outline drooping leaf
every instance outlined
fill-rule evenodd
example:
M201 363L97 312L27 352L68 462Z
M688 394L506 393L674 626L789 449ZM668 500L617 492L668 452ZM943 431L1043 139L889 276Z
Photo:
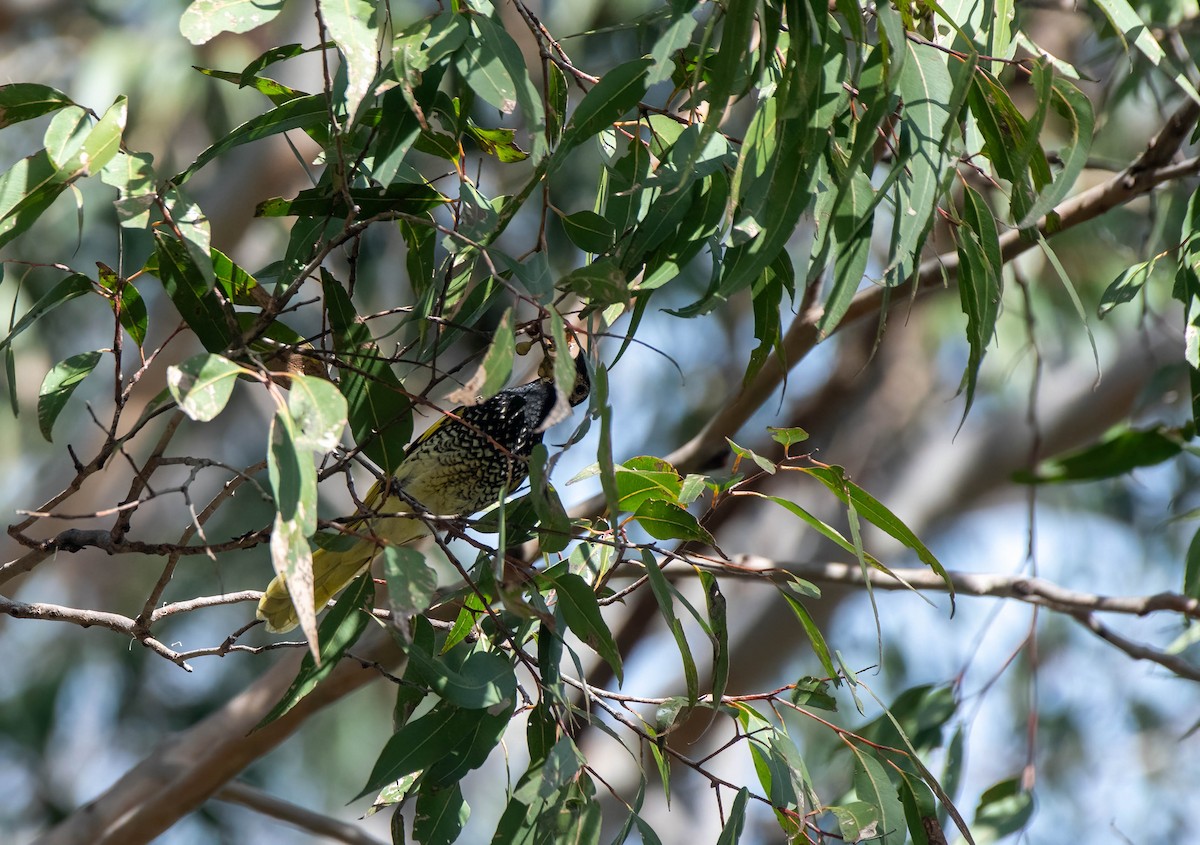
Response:
M221 352L229 346L233 337L231 326L235 321L215 294L209 281L185 244L162 230L154 232L157 247L154 258L157 266L152 269L159 277L180 315L209 352ZM212 273L211 260L206 253L208 272Z
M512 311L511 307L504 311L491 342L482 362L476 372L462 387L448 395L448 401L462 405L475 405L488 399L500 392L510 378L515 357L515 341L512 324Z
M46 440L50 441L54 423L79 383L95 369L102 356L101 351L91 351L72 356L56 364L46 375L39 391L37 411L39 429Z
M688 694L687 699L689 705L693 706L697 703L699 694L699 681L696 663L681 622L676 615L674 609L674 597L675 593L649 551L643 553L644 568L660 612L674 640L682 660L685 682Z
M614 638L602 616L593 589L580 576L570 573L561 573L551 579L557 594L557 603L570 630L610 665L620 684L623 679L623 669L619 651Z
M179 187L204 166L229 150L250 142L294 129L306 129L327 123L329 117L329 106L324 94L294 98L240 125L205 149L188 167L169 180Z
M329 317L336 352L339 359L339 388L347 401L348 421L356 444L387 473L393 472L403 458L405 447L412 433L411 404L398 378L381 355L368 327L357 317L346 291L332 275L323 272L322 279L326 312Z
M376 20L376 4L367 0L319 0L319 5L329 37L337 47L341 55L346 76L346 83L343 96L346 114L351 121L355 118L364 99L368 96L378 68L378 36Z
M286 714L334 670L345 653L359 638L369 623L369 614L363 610L370 607L374 596L374 585L369 573L364 573L345 590L321 623L319 631L320 660L316 662L310 652L303 658L299 672L281 699L255 728L260 729Z

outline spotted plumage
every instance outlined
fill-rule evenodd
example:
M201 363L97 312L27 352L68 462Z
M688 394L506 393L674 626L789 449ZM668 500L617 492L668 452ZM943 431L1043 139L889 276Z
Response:
M504 390L477 405L460 407L442 417L411 444L389 484L375 483L363 502L368 510L381 516L365 517L352 527L363 538L345 551L318 550L313 556L314 597L317 610L367 568L384 544L401 545L426 534L426 523L412 516L411 498L432 515L469 515L496 503L504 492L511 492L528 477L528 457L543 438L543 427L555 409L559 393L546 367L538 380ZM277 576L268 586L258 606L257 615L273 633L289 631L299 623L283 578ZM576 358L576 382L567 400L572 407L586 400L591 388L584 355L580 351Z

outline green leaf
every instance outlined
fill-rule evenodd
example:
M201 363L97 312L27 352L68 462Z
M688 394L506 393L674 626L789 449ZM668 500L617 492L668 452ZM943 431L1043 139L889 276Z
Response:
M1176 69L1154 36L1152 28L1140 17L1127 0L1097 0L1097 4L1127 48L1129 39L1133 41L1134 47L1146 57L1152 65L1164 71L1186 95L1200 104L1200 95L1190 81L1186 73Z
M713 663L712 668L712 701L714 707L720 706L725 691L730 671L730 648L726 600L721 591L715 576L707 570L699 570L700 583L705 592L706 609L712 634Z
M976 811L976 816L971 828L981 842L991 842L1024 829L1033 815L1034 801L1032 793L1022 790L1018 778L1013 778L996 784L985 791L981 796Z
M320 662L314 591L313 556L308 540L317 530L317 475L311 456L306 451L303 455L296 446L294 424L286 409L279 407L272 421L268 456L268 473L277 509L270 541L270 549L273 568L286 584L311 653Z
M947 55L931 47L905 41L898 49L907 56L898 74L896 89L903 101L898 156L893 166L898 170L895 191L896 209L887 265L887 282L898 283L908 279L917 269L923 245L935 219L938 199L954 173L960 144L947 131L960 117L949 111L953 98L953 83L947 67Z
M832 813L837 821L839 830L843 839L848 842L874 841L878 835L877 828L877 812L875 807L863 801L851 801L842 805L826 807L828 811Z
M429 787L422 788L418 794L413 819L413 839L423 845L452 845L457 841L470 816L470 809L463 797L459 784L455 783L448 786L439 788Z
M5 245L30 227L67 187L74 176L65 174L56 167L46 150L42 150L16 163L0 178L0 246Z
M495 21L482 15L472 15L470 22L475 38L468 37L458 55L469 57L464 74L478 96L505 113L511 112L514 105L519 105L526 123L526 128L534 143L534 158L539 161L545 152L544 119L540 95L530 78L529 71L520 49L505 29ZM460 59L460 70L464 65L464 60Z
M338 444L347 420L347 402L336 386L322 378L297 374L292 376L288 402L289 412L295 424L296 441L299 448L323 453L333 450Z
M921 561L942 577L953 600L953 585L946 570L920 539L894 514L863 489L846 478L843 468L835 466L804 468L804 472L820 481L844 503L853 502L854 509L871 523L916 553Z
M446 661L427 654L417 647L409 648L409 657L414 671L423 683L440 697L454 705L466 709L485 709L511 705L516 696L516 678L510 661L498 654L485 651L473 651L457 669Z
M322 622L319 629L320 661L314 660L313 654L305 654L299 672L281 699L254 729L259 730L287 713L306 696L334 670L345 653L358 639L369 624L370 614L363 610L373 603L374 585L369 573L364 573L345 590Z
M753 174L753 179L743 179L739 188L736 220L743 221L748 216L762 225L762 235L750 238L727 250L722 261L718 296L724 298L752 284L783 249L812 198L811 184L820 150L815 143L806 143L808 132L805 119L799 118L776 121L774 97L761 104L752 126L756 141L744 145L738 167L740 172Z
M299 97L288 101L240 125L205 149L187 168L171 178L170 182L177 186L181 185L208 163L229 150L250 142L295 129L306 129L326 124L329 119L329 106L324 94Z
M1097 311L1101 320L1118 305L1133 300L1152 276L1160 256L1156 256L1150 260L1132 265L1121 272L1108 286L1103 293Z
M1200 599L1200 529L1194 536L1187 550L1185 572L1183 583L1183 591L1186 596L1195 599Z
M46 440L51 441L51 433L55 421L78 384L92 372L98 364L102 356L101 351L92 351L75 355L57 363L46 375L39 391L37 411L39 429Z
M529 153L518 146L515 142L515 130L506 128L486 128L478 126L469 117L466 128L467 134L473 139L483 152L496 158L503 163L515 163L529 159Z
M192 44L199 45L207 42L222 32L244 33L270 21L282 10L285 0L193 0L192 4L185 10L180 21L180 31Z
M0 341L0 350L8 348L16 338L43 316L64 303L95 290L93 281L83 274L73 273L60 281L34 304L11 329L7 337Z
M615 242L616 230L612 223L593 211L586 210L567 215L559 213L560 218L567 236L575 246L588 253L599 254L607 252Z
M297 443L295 425L286 409L279 408L272 421L268 462L268 472L278 511L284 521L295 521L303 538L311 537L317 531L317 480L315 467L311 456L307 450L301 451Z
M494 396L501 391L511 376L515 355L515 339L512 324L512 309L510 305L502 315L492 340L481 364L472 377L460 388L447 396L450 402L463 405L476 405Z
M674 67L675 54L689 45L697 23L693 15L694 3L672 3L672 15L668 24L656 41L649 54L654 63L647 74L647 86L670 80Z
M229 346L233 338L231 327L233 317L214 293L200 268L194 261L186 245L161 229L155 233L157 267L151 271L157 274L180 315L209 352L221 352ZM211 260L208 268L211 274Z
M388 600L393 616L393 625L403 631L407 631L408 620L429 608L435 600L437 589L437 575L427 562L424 555L416 549L406 546L389 546L384 547L381 555L382 567L388 588Z
M187 416L196 421L208 421L214 418L223 410L231 395L237 376L249 372L242 367L217 354L201 353L180 364L167 367L167 384L172 396Z
M406 775L426 769L470 740L469 730L485 716L485 711L461 709L441 703L426 714L405 724L387 741L376 762L365 786L355 798L359 798L376 791Z
M818 240L813 251L831 249L834 253L833 281L826 298L818 329L822 337L828 336L842 320L862 284L870 248L876 198L869 177L859 169L843 175L845 200L838 203L839 196L832 198L829 219L823 229L827 233L825 241ZM815 255L812 266L813 274L827 262L823 255ZM818 200L818 210L826 199L821 196Z
M616 303L629 303L630 293L624 273L613 259L605 257L572 271L561 278L556 286L557 290L573 292L593 306L605 306Z
M355 206L354 213L364 217L397 213L417 216L446 202L445 197L426 185L397 182L382 188L354 188L345 192L334 190L328 186L300 191L295 198L290 200L278 197L265 200L256 207L255 214L260 217L282 217L286 216L346 218L352 211L346 204L345 197L347 192Z
M896 789L880 761L868 750L861 748L855 743L849 746L855 756L854 790L858 798L867 803L875 810L878 824L873 836L880 837L880 842L903 841L906 828L904 812Z
M378 67L378 33L376 23L376 3L365 0L318 0L329 37L336 45L342 57L346 81L343 97L346 113L352 122L357 114L361 103L369 95Z
M548 451L544 445L539 442L534 448L529 460L529 472L530 495L538 521L538 532L542 554L555 554L566 549L571 541L571 520L555 489L548 481ZM506 545L512 546L511 538Z
M166 213L181 237L189 261L200 274L205 290L212 288L216 282L212 264L211 237L211 228L208 220L201 208L186 196L181 188L171 185L161 192Z
M120 322L139 348L143 345L148 327L148 315L145 303L136 287L127 280L120 279L112 269L98 262L98 285L111 295L110 303Z
M612 634L603 618L593 589L580 576L570 573L561 573L550 579L557 593L557 604L570 631L608 663L615 673L619 684L623 682L623 670L620 654Z
M828 678L833 679L838 678L838 674L833 662L830 650L820 630L805 606L796 598L790 594L786 587L781 585L777 588L801 624Z
M357 317L346 291L333 276L323 271L322 285L335 348L339 361L339 388L347 400L349 425L355 442L366 455L390 475L403 459L406 445L412 433L411 404L400 381L381 355L368 327Z
M48 86L32 83L14 83L0 86L0 129L19 122L26 121L75 104L63 93Z
M647 73L653 61L649 59L636 59L622 64L606 72L598 83L590 89L577 106L566 127L555 156L559 167L562 163L568 151L585 140L600 133L635 107L645 95L647 87Z
M777 465L768 459L761 456L749 449L740 446L726 436L726 441L739 460L750 460L766 473L774 475L777 470Z
M1041 192L1031 207L1017 224L1020 229L1035 225L1040 218L1052 210L1070 191L1086 164L1090 150L1095 121L1091 102L1080 90L1067 80L1055 77L1052 84L1052 97L1050 105L1066 124L1069 135L1059 155L1062 161L1062 169L1052 183Z
M648 534L659 540L692 540L712 544L713 539L709 532L701 526L694 516L681 506L661 500L650 499L642 503L633 514L634 518Z
M966 336L969 344L969 358L963 377L963 388L965 392L964 419L972 406L978 374L984 356L994 334L999 313L1001 297L999 269L990 265L975 232L962 225L955 231L959 260L959 290L962 309L967 318Z
M682 660L688 696L687 701L690 706L694 706L698 701L699 693L699 682L696 664L682 624L674 612L674 598L675 592L660 569L650 552L643 551L644 569L661 614L674 639Z
M652 468L640 468L636 463L647 459L634 459L616 467L616 479L620 508L624 511L636 511L645 501L658 500L679 504L682 484L680 477L665 461L661 462L667 469ZM650 461L659 461L651 457Z
M128 109L127 98L119 95L85 139L82 149L86 156L84 164L89 173L101 173L103 169L116 155L119 149L127 117Z
M150 214L156 203L157 178L153 169L153 157L147 153L134 153L120 151L105 165L100 174L103 182L118 189L119 198L113 202L121 227L143 230L149 226Z
M747 788L742 787L736 795L728 812L727 819L717 840L717 845L735 845L739 840L744 828L746 808L749 793Z
M767 426L767 429L771 434L772 439L781 444L787 449L789 447L798 443L808 440L809 434L803 429L799 427L783 427L785 428Z
M800 707L808 707L836 712L837 708L836 698L829 692L830 681L807 676L796 683L790 696L791 702Z
M1159 426L1149 429L1124 429L1111 434L1098 443L1042 463L1034 474L1023 470L1014 474L1014 480L1023 483L1051 483L1096 480L1124 475L1137 468L1157 465L1173 458L1182 451L1182 442L1178 432L1165 426Z
M517 106L517 83L515 78L523 73L523 68L508 68L504 56L507 51L506 40L512 40L504 30L485 18L473 18L472 23L476 25L474 38L467 38L463 48L456 55L458 69L474 93L483 100L505 114L513 113Z

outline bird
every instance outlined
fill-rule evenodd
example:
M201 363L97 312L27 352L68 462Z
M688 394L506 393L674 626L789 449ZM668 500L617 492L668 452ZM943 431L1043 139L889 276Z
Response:
M366 510L375 514L413 514L413 500L426 512L436 515L468 516L497 502L502 493L514 491L528 476L528 459L536 445L542 442L543 431L558 402L551 350L533 381L503 390L481 403L460 407L444 415L409 446L390 479L376 481L364 500ZM354 525L359 539L345 550L318 549L313 555L314 606L318 610L370 566L385 545L403 545L428 534L426 522L416 517L373 516L359 518ZM277 575L267 586L255 613L271 633L286 633L300 622L283 578ZM577 378L567 400L573 408L587 399L591 386L584 351L571 342Z

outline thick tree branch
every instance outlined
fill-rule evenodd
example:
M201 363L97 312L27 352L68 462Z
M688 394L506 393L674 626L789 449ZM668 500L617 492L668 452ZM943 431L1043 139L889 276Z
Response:
M39 839L36 845L138 845L149 842L211 797L251 763L280 744L316 712L381 676L374 668L364 668L364 661L391 666L403 658L384 631L368 633L356 650L362 661L343 660L328 678L284 716L261 729L254 729L285 691L298 670L302 652L290 653L241 693L193 727L163 741L101 796L79 809Z

